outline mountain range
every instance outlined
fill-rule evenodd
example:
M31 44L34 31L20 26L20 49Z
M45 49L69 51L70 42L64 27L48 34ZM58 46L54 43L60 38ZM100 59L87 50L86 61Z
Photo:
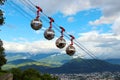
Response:
M113 64L119 64L120 66L120 59L108 59L104 60L106 61Z
M56 52L54 53L48 53L50 54L44 53L33 54L27 53L6 53L7 63L7 64L3 66L3 69L10 69L11 68L24 66L29 65L35 65L33 64L38 65L40 65L52 67L57 67L62 65L72 59L73 58L65 54L61 54Z
M71 60L70 61L59 67L53 68L49 67L45 66L47 67L34 65L29 65L21 67L20 68L24 70L25 69L30 68L34 68L40 71L41 72L46 73L50 73L55 74L53 73L61 74L59 73L64 73L68 74L66 73L70 74L71 72L71 74L76 73L84 73L99 72L106 72L104 71L115 72L120 71L120 65L113 64L106 62L102 60L92 59L84 59L79 58Z
M4 69L8 69L12 68L19 67L22 69L30 68L34 68L42 72L57 73L55 72L60 73L73 73L92 72L99 71L97 72L104 71L119 71L120 67L119 64L120 66L120 59L108 59L104 60L90 59L84 59L78 58L74 59L74 58L69 56L65 54L61 54L56 52L57 53L45 54L43 53L42 55L41 53L39 54L22 53L7 53L7 56L6 57L8 60L7 64L4 66L3 67Z

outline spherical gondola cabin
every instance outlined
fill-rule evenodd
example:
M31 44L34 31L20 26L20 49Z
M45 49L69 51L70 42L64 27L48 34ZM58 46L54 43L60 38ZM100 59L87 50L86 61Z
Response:
M42 21L38 19L35 19L31 21L31 25L32 29L37 30L41 29L42 27Z
M56 42L56 46L61 49L65 47L66 45L66 40L62 37L61 37L57 39Z
M0 47L4 46L3 45L3 43L1 39L0 41Z
M54 30L53 30L50 28L48 29L44 32L44 37L48 40L52 40L54 38L55 34Z
M75 54L76 51L74 46L70 45L66 48L66 53L71 56Z

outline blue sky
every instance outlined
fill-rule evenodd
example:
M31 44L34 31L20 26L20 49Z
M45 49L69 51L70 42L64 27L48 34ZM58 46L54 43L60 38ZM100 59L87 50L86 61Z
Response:
M2 40L3 39L8 40L13 40L14 38L23 37L21 38L26 38L31 41L33 41L31 37L31 36L35 37L35 40L37 37L37 41L39 39L43 39L43 37L38 37L38 33L37 35L34 30L31 29L30 25L30 21L36 17L36 12L32 13L27 11L30 11L21 7L22 9L26 11L29 15L26 15L24 11L23 13L23 10L21 15L21 11L18 11L20 8L17 7L22 5L18 4L13 0L17 5L18 6L13 5L12 3L12 6L10 1L7 2L3 8L5 10L6 24L3 26L6 26L1 28L3 29L1 33L5 34L3 35L8 35L7 37L3 36ZM75 35L75 37L78 37L78 33L91 31L93 27L87 22L92 21L93 21L99 18L102 14L100 10L95 8L95 9L84 10L76 13L77 14L65 15L63 13L59 12L51 14L45 13L47 14L53 17L51 18L54 18L56 24L57 23L59 25L63 26L66 30L67 32ZM48 26L49 28L49 24L47 20L47 23L42 16L41 18L43 22L44 27L48 28L46 27ZM96 28L96 30L98 30L101 28ZM29 17L30 14L33 17ZM26 7L25 4L24 7ZM34 9L35 11L35 8ZM101 27L102 29L102 26ZM5 31L7 32L4 32ZM15 33L17 34L14 34Z
M8 40L12 40L11 41L15 38L19 38L20 37L28 39L30 41L41 39L45 38L43 37L41 37L37 34L35 32L30 26L30 24L31 20L35 18L36 17L35 13L29 14L33 17L32 18L28 16L27 16L28 18L24 17L27 15L23 12L22 13L24 14L22 14L18 11L9 5L7 5L8 2L9 4L9 1L8 1L5 6L2 8L5 10L6 24L5 23L4 27L1 27L2 31L1 33L4 35L7 35L7 37L3 36L2 39ZM53 16L51 17L54 18L56 24L57 23L59 25L64 27L68 33L72 34L76 37L78 37L78 33L88 32L89 31L93 30L93 27L87 22L92 21L93 21L97 19L102 15L100 10L96 9L89 9L91 10L87 10L79 12L75 15L71 15L65 16L62 13L58 12L55 14L49 16ZM49 27L49 25L48 21L46 21L42 16L41 19L43 21L43 25L45 28ZM100 27L96 28L96 30L100 30L102 27L102 25L100 29ZM19 4L16 5L20 6ZM106 28L105 28L105 29L109 30ZM33 36L33 38L30 37ZM57 25L56 27L58 27ZM58 33L57 35L59 35ZM35 15L32 15L33 14ZM36 39L33 39L34 38Z
M46 0L31 0L32 3L41 7L46 15L50 16L55 19L55 23L65 28L67 33L74 35L78 41L82 43L83 45L97 56L101 57L102 54L107 55L111 54L113 55L109 57L118 57L120 51L117 49L119 49L120 45L120 31L119 33L120 27L120 23L119 25L120 17L119 13L120 15L119 5L120 1L118 0L112 1L114 0L105 0L107 1L102 0L98 1L94 0L85 0L87 1L81 0L70 0L72 1L66 0L50 0L52 1ZM0 33L0 37L5 43L5 47L7 51L14 52L23 52L27 49L27 52L36 53L43 51L46 49L49 51L56 50L60 51L62 53L66 49L60 50L59 50L55 47L54 43L56 39L60 36L60 33L53 27L56 33L56 35L55 39L49 42L50 41L45 40L44 36L43 35L45 29L49 27L49 23L45 20L45 16L41 15L41 19L43 23L43 27L41 30L37 31L32 30L30 26L30 21L36 17L36 10L34 6L28 6L28 2L30 4L29 0L21 1L23 0L8 0L5 4L5 5L1 7L3 11L4 9L5 15L5 24L1 27L0 28L2 30ZM88 57L88 55L83 53L83 51L77 49L76 56L83 55L84 55ZM12 47L16 47L14 46L19 46L15 49L10 48ZM44 43L44 45L40 46L39 43ZM31 11L30 8L34 9L34 12ZM23 9L25 12L21 11L19 10ZM13 5L14 2L17 6ZM26 49L26 46L30 46L28 47ZM118 44L116 46L115 42L116 43ZM118 51L115 52L115 50L118 50ZM68 38L67 41L69 42ZM27 16L26 13L24 13L27 12ZM33 50L30 49L33 48ZM57 27L59 26L54 26Z

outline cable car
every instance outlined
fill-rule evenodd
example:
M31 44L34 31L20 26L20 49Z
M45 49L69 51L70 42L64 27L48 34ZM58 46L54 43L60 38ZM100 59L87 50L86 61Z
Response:
M66 45L66 40L62 37L61 37L57 39L56 42L56 46L61 49L65 47Z
M49 40L52 40L54 38L55 34L54 30L53 30L50 28L48 29L44 32L44 37Z
M31 25L32 29L37 30L41 29L42 27L42 21L38 19L35 19L31 21Z
M71 56L75 54L76 51L74 46L70 45L66 48L66 53Z
M4 46L3 45L3 43L1 39L0 41L0 47Z

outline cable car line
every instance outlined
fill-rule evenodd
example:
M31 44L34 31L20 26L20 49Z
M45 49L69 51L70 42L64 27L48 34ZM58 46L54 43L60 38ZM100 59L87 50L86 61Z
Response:
M34 14L36 11L37 10L34 10L32 6L30 4L30 3L25 0L20 0L22 4L26 5L27 7L28 8L32 11L33 11ZM25 4L26 3L28 4ZM29 6L30 6L30 7L29 7Z
M52 22L55 22L53 20L52 18ZM50 16L49 19L51 19Z
M96 59L97 57L95 55L85 48L82 44L79 43L83 48L80 47L83 51L87 52L88 55L91 56L92 58ZM44 14L44 16L46 16L47 17L47 15L44 12L42 12ZM59 27L58 24L54 23L55 25ZM68 34L65 32L68 36L69 34ZM31 2L32 3L32 2ZM70 38L69 38L70 39ZM76 41L76 40L75 40ZM78 42L77 42L78 43ZM87 51L86 50L87 50ZM88 51L89 51L89 52ZM91 54L90 53L91 53ZM95 58L94 58L95 57Z
M74 44L76 45L81 49L84 51L86 51L84 52L88 54L88 52L85 52L87 51L76 43ZM90 53L89 56L90 56L94 59L93 55L92 57ZM56 24L55 22L54 24ZM24 12L25 12L25 11L24 10ZM43 13L43 12L42 11L42 13ZM46 15L45 14L45 16L46 16ZM56 28L56 27L55 26L55 28ZM57 28L57 30L58 30L58 29ZM59 31L60 31L60 30L59 29ZM68 36L67 35L67 37L68 37Z
M30 17L32 17L30 14L25 11L23 10L25 9L23 9L12 1L10 2L14 5L26 14Z
M10 1L10 3L9 6L13 7L17 11L20 12L20 13L23 17L26 17L28 20L31 20L34 17L28 13L24 9L18 7L17 3L16 5L13 4L13 1L12 2ZM24 13L28 16L25 16ZM12 4L12 5L11 4ZM12 6L13 5L13 6ZM28 15L29 15L29 16Z
M82 46L79 46L79 48L80 48L84 51L88 53L89 55L90 56L95 59L98 59L94 54L87 49L79 42L75 39L74 43L75 41L77 45L77 43ZM65 36L69 39L70 39L67 35L70 35L66 32L64 33L68 34ZM57 26L59 25L55 23L56 27ZM83 47L83 48L82 49L82 47Z
M81 45L82 47L78 46L90 56L93 58L95 57L96 60L97 57L87 49L81 44L79 42L75 41ZM36 6L29 0L29 2L34 6ZM42 12L47 17L49 18L46 14ZM55 24L58 26L56 23ZM83 47L83 48L82 48ZM89 52L89 53L88 52ZM90 53L91 53L91 54ZM92 54L92 55L91 55Z
M51 21L50 24L50 29L51 27L51 22L55 22L54 21L52 18L48 17ZM61 27L60 26L60 28L61 28Z
M15 9L16 11L20 12L21 15L25 16L26 18L31 19L33 17L27 13L22 8L19 8L17 5L12 2L8 3L8 5ZM25 13L27 16L24 15L24 13ZM14 6L12 6L12 3ZM15 6L15 7L14 6ZM23 12L24 12L24 13ZM29 17L28 17L29 16Z
M88 52L94 56L95 58L100 59L96 56L84 46L79 42L75 39L75 43L76 42L80 45Z
M29 0L32 5L35 6L34 4ZM86 51L84 49L86 49L88 51L84 46L84 49L82 48L82 50ZM46 16L46 15L45 15ZM80 44L80 43L79 43ZM88 52L87 52L88 53ZM93 54L92 55L93 55ZM92 56L93 57L93 56Z
M96 59L95 57L90 54L89 52L86 51L85 49L79 46L78 46L78 44L76 43L79 48L82 49L84 52L87 53L91 58ZM93 62L92 64L94 64ZM99 63L102 64L99 62ZM57 29L59 31L59 30ZM56 28L56 27L55 27ZM68 36L67 37L68 37ZM69 39L69 38L68 38ZM95 63L96 64L96 63ZM101 66L101 65L100 66ZM104 66L104 65L103 66Z

